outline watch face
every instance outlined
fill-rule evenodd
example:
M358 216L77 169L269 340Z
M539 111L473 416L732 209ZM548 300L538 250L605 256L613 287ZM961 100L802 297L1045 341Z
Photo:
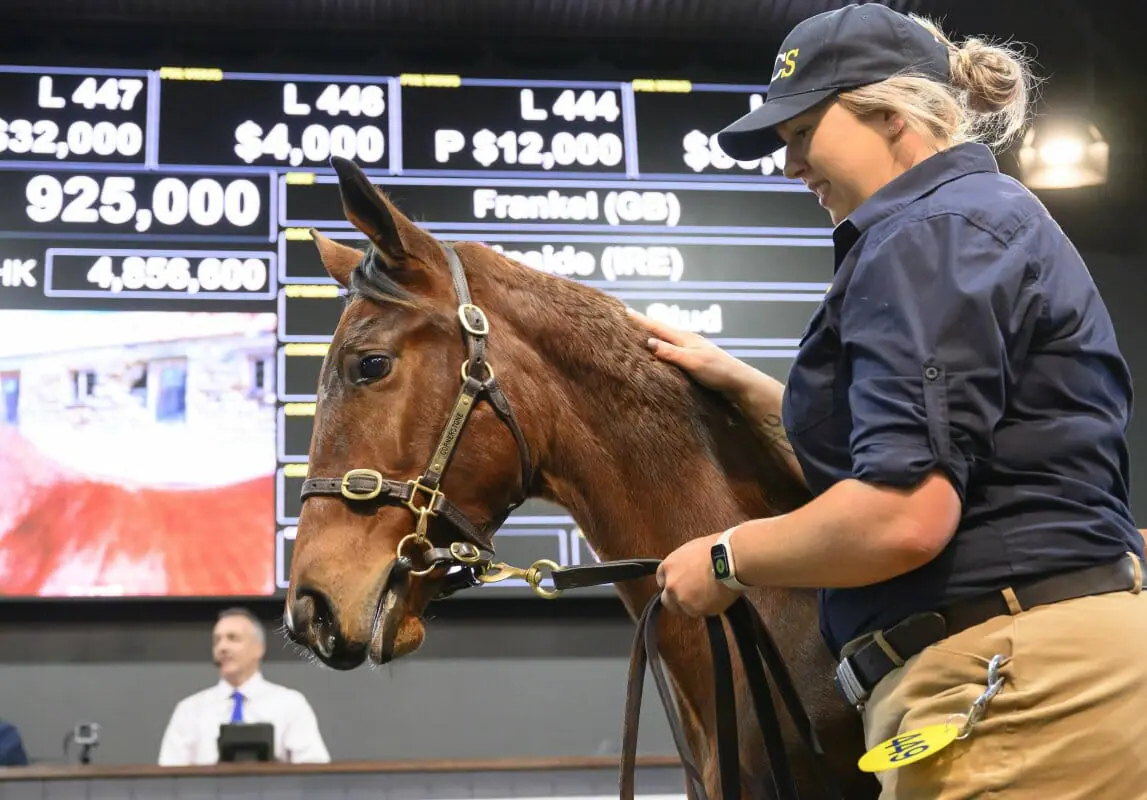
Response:
M711 557L714 573L718 580L722 580L731 576L728 558L724 545L716 544L711 549Z

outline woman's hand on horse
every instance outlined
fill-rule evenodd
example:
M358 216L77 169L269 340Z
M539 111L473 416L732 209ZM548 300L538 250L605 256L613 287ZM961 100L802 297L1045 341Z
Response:
M721 533L716 533L689 541L668 555L659 566L656 575L658 586L662 588L661 598L663 606L670 611L681 613L691 617L713 616L724 612L737 598L739 594L718 581L713 573L710 552Z
M750 368L745 363L726 353L700 335L678 329L629 309L630 315L651 334L646 344L652 353L662 360L683 369L699 382L714 390L730 395L736 394L745 382L745 371Z

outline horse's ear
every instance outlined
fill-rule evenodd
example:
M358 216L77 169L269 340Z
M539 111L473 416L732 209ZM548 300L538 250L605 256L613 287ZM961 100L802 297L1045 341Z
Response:
M334 155L329 161L337 174L344 213L347 219L372 241L385 265L389 267L399 267L406 259L407 253L400 234L396 213L371 183L368 177L353 161Z
M328 274L343 287L348 288L351 274L362 258L362 252L355 248L335 242L312 228L310 234L318 249L321 261Z

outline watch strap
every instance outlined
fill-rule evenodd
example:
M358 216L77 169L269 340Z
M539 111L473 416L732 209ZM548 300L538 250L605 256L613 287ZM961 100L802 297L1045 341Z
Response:
M740 582L736 576L736 568L731 543L731 535L737 526L733 526L722 533L717 542L723 551L723 557L726 561L728 574L724 577L717 576L719 581L731 589L742 592L750 588L749 586ZM716 568L714 572L716 577Z

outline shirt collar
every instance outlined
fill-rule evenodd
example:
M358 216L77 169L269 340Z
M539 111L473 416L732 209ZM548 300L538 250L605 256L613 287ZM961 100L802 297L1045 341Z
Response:
M999 172L997 161L989 148L979 143L964 143L949 148L926 159L885 184L836 227L833 234L835 256L834 273L862 233L947 183L970 174L986 172Z
M250 698L261 690L267 684L260 672L256 672L253 676L238 687L234 687L221 677L216 687L227 697L231 697L234 692L238 691L245 698Z

